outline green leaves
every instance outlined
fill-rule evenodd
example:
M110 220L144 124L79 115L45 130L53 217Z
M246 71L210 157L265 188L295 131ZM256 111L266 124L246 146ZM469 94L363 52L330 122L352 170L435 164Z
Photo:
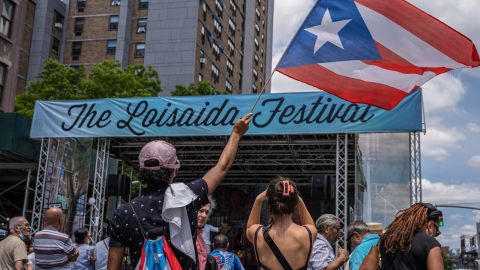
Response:
M187 87L181 85L177 85L175 89L172 93L172 96L190 96L211 95L220 95L227 94L227 92L220 90L215 90L212 86L208 81L203 80L198 83L198 85L191 84Z
M30 84L28 88L28 92L17 96L15 106L15 111L23 114L32 117L35 103L36 100L61 100L82 99L140 97L146 97L157 96L162 91L158 74L156 70L151 66L145 67L141 65L135 65L122 69L118 62L108 60L94 65L88 77L86 75L85 69L82 65L77 69L66 66L52 59L47 59L44 64L44 70L37 75L38 80Z

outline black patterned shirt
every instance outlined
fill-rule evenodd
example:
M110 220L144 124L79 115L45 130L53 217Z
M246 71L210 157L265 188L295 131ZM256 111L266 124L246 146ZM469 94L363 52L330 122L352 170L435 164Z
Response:
M129 250L130 258L133 266L135 267L140 258L143 245L143 236L137 220L133 213L132 206L133 206L143 229L146 235L149 239L156 239L163 235L167 235L168 240L168 224L161 218L164 196L165 192L168 186L151 187L145 194L135 198L129 203L119 206L115 212L110 223L111 227L110 232L110 241L109 245L112 247L127 247ZM185 184L199 197L186 207L192 234L192 239L196 239L197 229L197 214L199 209L208 203L208 186L204 179L199 179ZM183 269L198 269L196 263L186 255L179 251L172 245L170 245Z

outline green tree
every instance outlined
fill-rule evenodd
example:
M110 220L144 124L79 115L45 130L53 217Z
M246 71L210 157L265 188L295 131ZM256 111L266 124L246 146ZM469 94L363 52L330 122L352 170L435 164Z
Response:
M27 93L21 94L16 97L15 111L28 116L32 118L35 102L37 100L60 100L85 99L127 97L144 97L157 96L161 89L159 77L157 71L151 66L145 67L141 65L132 65L122 70L118 62L108 60L94 65L89 76L86 76L85 68L81 66L77 69L66 66L52 59L47 59L44 64L44 69L38 75L38 80L30 84Z
M205 80L201 80L198 84L190 84L187 88L186 86L178 85L176 87L172 92L172 96L191 96L212 95L218 95L227 94L227 92L221 90L217 90L212 87L211 83Z

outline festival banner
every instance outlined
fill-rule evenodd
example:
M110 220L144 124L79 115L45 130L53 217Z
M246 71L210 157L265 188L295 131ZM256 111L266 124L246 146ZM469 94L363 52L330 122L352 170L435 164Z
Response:
M54 137L104 137L167 136L217 136L230 134L232 127L237 120L248 113L258 95L218 95L216 96L127 98L61 101L36 101L31 133L31 138ZM260 99L254 112L248 135L310 134L329 133L405 132L421 131L422 127L422 98L421 91L414 91L394 109L389 111L368 105L350 103L324 92L271 94L264 94Z

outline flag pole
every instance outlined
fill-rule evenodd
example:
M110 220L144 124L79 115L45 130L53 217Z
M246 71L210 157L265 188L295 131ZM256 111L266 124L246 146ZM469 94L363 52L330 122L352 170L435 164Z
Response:
M258 102L260 98L263 94L265 89L271 80L272 77L275 72L276 69L273 70L273 71L266 82L265 83L256 99L250 111L248 112L251 113L252 113Z

